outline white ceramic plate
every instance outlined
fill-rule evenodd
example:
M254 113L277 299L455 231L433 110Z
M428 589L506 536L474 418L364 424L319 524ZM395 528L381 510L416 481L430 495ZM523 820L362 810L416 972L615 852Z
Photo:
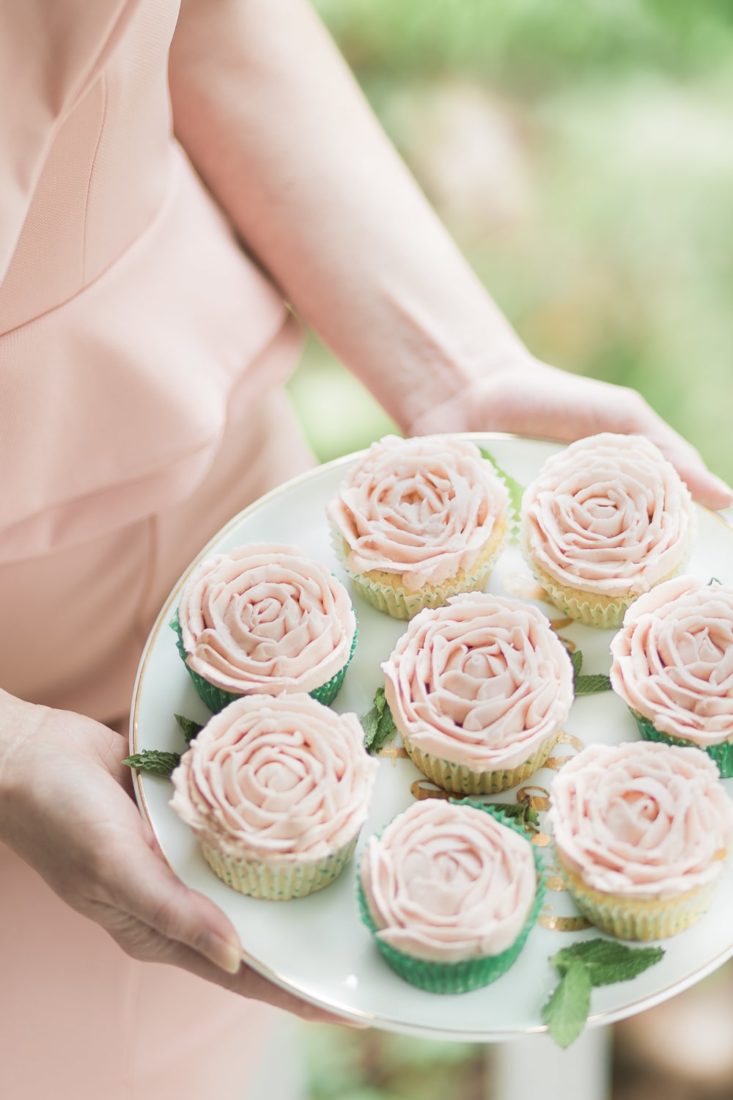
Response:
M355 894L355 860L332 886L306 899L270 903L241 896L217 879L202 859L192 833L169 808L170 782L159 777L141 776L136 779L137 798L172 868L188 886L207 895L227 914L240 934L247 962L278 985L344 1016L358 1017L384 1029L443 1040L488 1041L544 1030L539 1011L556 979L547 957L577 939L594 937L597 931L559 931L557 917L577 915L567 893L549 890L542 917L515 966L497 982L481 990L458 996L430 995L403 982L385 965L358 916ZM649 1008L700 980L733 955L733 870L728 867L710 911L694 928L665 943L665 959L634 980L593 990L591 1024L606 1024ZM356 455L320 467L271 492L234 518L207 546L201 556L255 541L293 543L343 577L329 542L324 509ZM183 577L165 604L147 642L138 673L131 714L131 752L150 747L181 752L185 745L172 715L177 712L203 722L208 716L176 651L174 635L168 624L176 605ZM379 667L405 627L354 597L360 624L359 646L335 705L336 710L365 714L382 679ZM577 699L566 730L582 741L616 742L637 738L636 727L624 704L611 693ZM698 533L689 571L704 579L733 580L733 529L719 516L698 508ZM420 775L408 759L383 757L364 837L376 831L412 802L411 785ZM473 434L466 437L489 449L504 469L525 485L559 445L498 435ZM531 577L515 546L504 551L490 582L490 590L521 597L532 591ZM583 649L586 673L608 671L610 633L575 625L561 632ZM543 768L532 781L541 787L550 787L553 772ZM558 610L542 604L552 619L561 618ZM568 744L559 747L556 756L576 751ZM516 791L501 797L514 802ZM725 784L733 797L732 779Z

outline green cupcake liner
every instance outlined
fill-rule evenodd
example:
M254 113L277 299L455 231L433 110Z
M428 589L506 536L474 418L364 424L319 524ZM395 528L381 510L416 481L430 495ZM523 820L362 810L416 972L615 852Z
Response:
M557 742L560 730L547 738L527 760L513 768L476 772L465 766L422 751L410 741L409 736L401 731L403 747L414 764L429 779L444 790L460 795L492 794L510 789L527 780L543 766Z
M210 683L189 667L177 611L169 624L176 634L176 647L199 696L212 713L217 713L233 702L242 698L244 694L229 693ZM313 698L324 705L330 705L335 699L343 684L346 673L356 649L358 633L358 624L356 624L348 658L344 666L329 681L307 693Z
M726 742L710 745L702 745L690 739L677 738L657 730L649 719L630 708L642 738L648 741L653 741L681 747L693 747L705 752L716 764L719 770L721 778L733 778L733 742Z
M240 893L260 899L278 901L304 897L327 887L340 875L353 853L356 845L356 836L347 845L322 860L306 862L280 863L261 860L244 860L231 857L212 846L202 843L201 848L205 860L214 873L229 886Z
M497 955L464 960L453 963L444 963L416 958L398 950L381 940L378 928L370 912L359 873L357 876L357 898L361 919L373 936L376 946L388 965L402 978L411 984L431 993L456 994L473 991L494 982L512 966L521 952L529 934L538 919L544 900L546 885L543 863L538 851L533 847L533 854L537 876L537 887L532 909L517 939L504 951ZM485 812L529 841L523 829L501 811L472 799L450 799L455 804L468 806Z

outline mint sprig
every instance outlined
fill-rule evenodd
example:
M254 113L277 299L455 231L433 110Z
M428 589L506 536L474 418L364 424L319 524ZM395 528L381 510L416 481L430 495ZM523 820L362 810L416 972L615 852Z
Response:
M595 674L581 675L583 664L583 652L578 648L569 654L573 668L573 687L575 696L592 695L611 690L611 680L606 674Z
M576 696L594 695L600 693L606 692L611 690L611 682L609 676L602 674L596 674L592 675L580 675L575 678L574 691Z
M180 757L179 753L156 750L144 750L139 753L131 755L125 758L122 763L143 772L164 776L170 776L180 762Z
M624 944L609 940L595 939L576 943L562 949L549 959L551 963L562 977L542 1009L542 1019L547 1024L550 1035L559 1046L565 1048L575 1041L584 1029L590 1010L591 988L632 979L664 957L664 949L657 947L631 948Z
M576 962L581 962L589 972L593 986L599 986L632 979L652 965L660 961L664 954L663 948L657 947L631 948L626 945L603 939L596 939L575 943L562 949L550 960L562 975Z
M497 802L488 802L486 805L501 811L518 824L528 833L535 834L540 831L540 821L538 811L528 802L505 803Z
M203 727L203 725L196 722L179 714L174 714L174 717L183 734L186 741L189 745L196 737Z
M542 1010L542 1020L547 1024L550 1035L561 1048L566 1048L579 1037L583 1030L589 1014L592 984L589 971L581 961L575 961L566 970Z
M523 486L504 470L495 458L488 450L479 447L480 453L494 468L497 473L503 481L509 494L509 499L510 505L513 515L513 521L516 526L519 523L521 514L521 506L524 490Z
M361 723L364 730L364 745L369 753L376 754L394 735L397 729L389 706L386 700L384 688L379 686L375 694L372 708L361 719Z

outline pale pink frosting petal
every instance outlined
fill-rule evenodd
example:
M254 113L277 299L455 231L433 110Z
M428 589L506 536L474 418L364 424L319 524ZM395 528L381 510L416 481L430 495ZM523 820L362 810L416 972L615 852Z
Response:
M618 746L590 745L563 766L553 782L549 820L561 859L592 889L621 896L664 897L685 892L714 881L722 871L723 861L733 837L733 807L720 781L715 764L697 748L680 748L653 742L630 742Z
M546 461L537 479L528 487L523 500L522 540L529 555L547 574L563 585L612 597L643 593L675 571L683 562L690 544L693 520L691 495L677 473L654 444L642 437L604 433L577 441Z
M201 562L186 583L180 599L179 620L189 667L216 687L234 694L310 691L329 681L348 661L356 624L347 589L323 566L304 558L295 547L263 544L242 547Z
M380 838L371 837L361 864L361 879L370 913L379 929L378 936L396 949L418 958L446 962L497 955L507 949L517 938L530 913L536 890L536 873L531 845L513 830L502 825L484 811L433 799L414 803L385 829Z
M716 583L707 584L691 577L679 577L662 584L633 604L625 616L623 628L614 638L611 647L613 661L611 676L613 688L631 708L649 719L658 731L705 746L733 740L733 588Z
M445 606L420 612L410 623L383 668L386 677L385 694L399 730L420 750L478 771L515 767L525 761L565 723L573 700L573 670L567 652L540 609L519 600L487 594L472 593L451 598Z
M498 522L506 517L509 496L502 481L474 444L445 436L417 437L405 440L389 435L373 445L347 476L336 498L328 505L328 514L336 532L348 546L347 565L353 572L383 571L399 574L404 587L412 592L428 584L439 584L472 566L493 535Z
M348 844L363 825L378 764L364 749L362 728L355 714L339 715L305 694L276 696L248 696L231 704L214 717L200 732L172 776L175 793L170 805L204 842L235 858L286 861L323 859Z

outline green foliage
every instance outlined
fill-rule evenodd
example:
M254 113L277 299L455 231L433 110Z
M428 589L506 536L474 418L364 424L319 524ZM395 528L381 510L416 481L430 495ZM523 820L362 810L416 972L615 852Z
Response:
M180 755L176 753L154 750L143 750L142 752L126 757L122 763L136 770L163 776L170 776L180 762Z
M380 686L375 693L372 708L360 720L365 733L364 740L365 749L372 754L377 754L380 750L394 735L397 729L389 706L386 700L384 688Z

